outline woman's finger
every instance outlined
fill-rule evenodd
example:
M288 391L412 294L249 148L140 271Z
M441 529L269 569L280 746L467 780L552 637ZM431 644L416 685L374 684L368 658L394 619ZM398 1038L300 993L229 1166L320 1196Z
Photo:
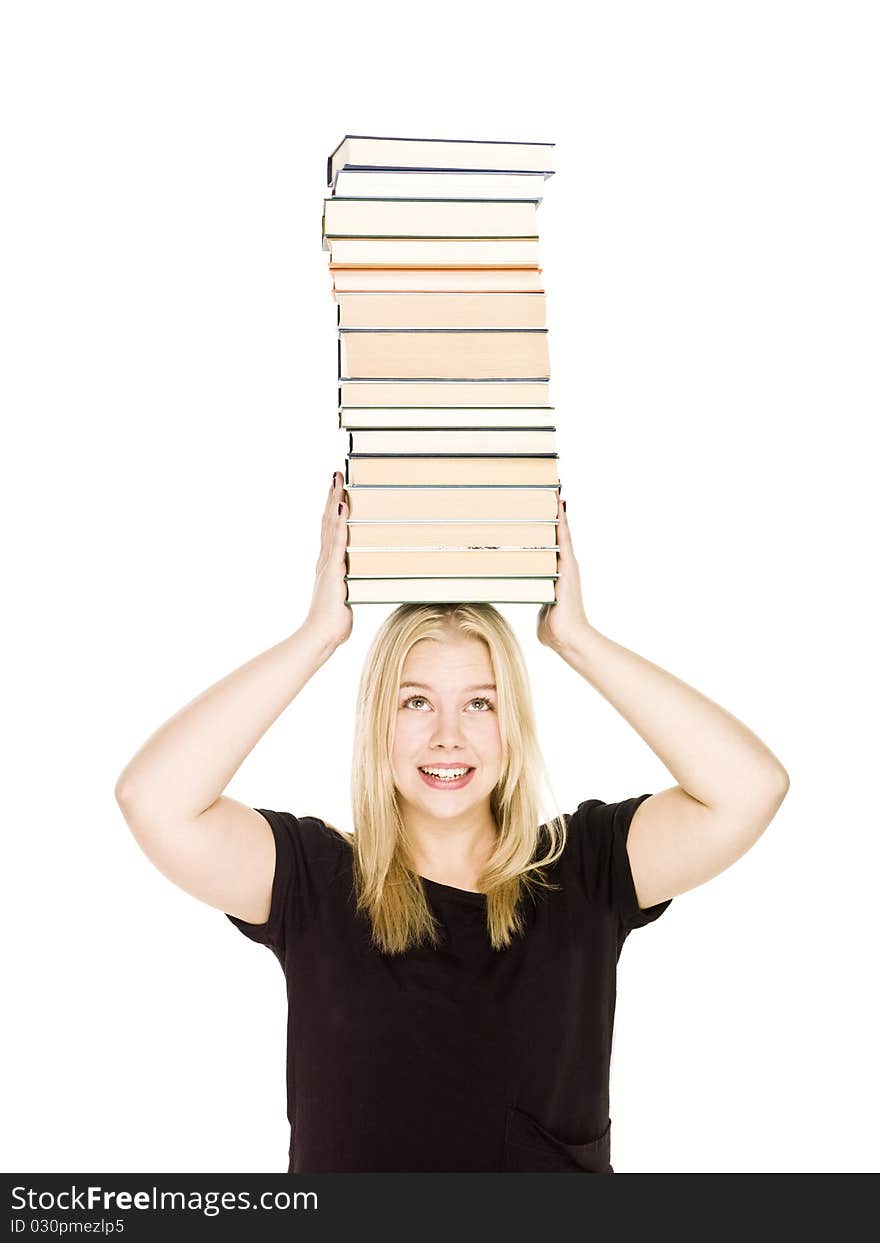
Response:
M557 525L558 531L559 556L564 556L571 548L570 532L568 527L565 507L565 503L560 496L558 503Z
M337 511L336 520L338 525L335 534L335 549L336 553L339 558L344 558L346 552L348 533L347 525L348 513L347 501L343 500L337 503Z
M338 490L338 472L333 471L333 481L330 488L322 520L321 535L322 544L326 543L327 539L331 538L336 529L335 522L339 498L337 494Z

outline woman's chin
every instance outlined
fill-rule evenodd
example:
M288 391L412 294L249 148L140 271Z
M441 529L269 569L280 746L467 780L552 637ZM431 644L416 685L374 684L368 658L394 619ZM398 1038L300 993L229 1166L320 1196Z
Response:
M421 811L439 819L450 817L458 817L480 807L487 801L487 797L468 788L457 791L435 791L428 788L424 788L412 794L406 801L408 805L416 807Z

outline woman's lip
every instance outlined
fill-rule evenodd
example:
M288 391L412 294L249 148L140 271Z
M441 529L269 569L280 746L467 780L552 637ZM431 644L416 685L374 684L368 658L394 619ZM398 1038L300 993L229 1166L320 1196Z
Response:
M452 790L461 788L469 782L476 770L473 766L463 777L453 780L446 780L432 777L425 773L418 766L417 770L425 784L434 789Z

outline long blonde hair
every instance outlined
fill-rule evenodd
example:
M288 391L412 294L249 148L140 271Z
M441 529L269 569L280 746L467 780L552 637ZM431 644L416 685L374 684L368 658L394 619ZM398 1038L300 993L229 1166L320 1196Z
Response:
M370 917L373 945L386 954L400 954L427 941L436 947L440 942L439 927L428 905L422 881L408 862L411 857L391 767L399 688L407 652L421 639L444 640L452 630L486 642L494 671L502 748L500 780L490 795L490 807L498 830L494 849L480 877L479 887L487 896L487 928L492 948L502 950L524 929L520 899L532 895L532 885L558 889L546 881L541 870L559 858L566 844L566 819L558 814L540 825L540 780L550 785L539 746L529 679L519 644L507 621L491 604L481 603L402 604L386 619L375 636L363 668L358 692L351 790L355 831L351 840L357 909ZM543 857L536 857L544 827L549 845Z

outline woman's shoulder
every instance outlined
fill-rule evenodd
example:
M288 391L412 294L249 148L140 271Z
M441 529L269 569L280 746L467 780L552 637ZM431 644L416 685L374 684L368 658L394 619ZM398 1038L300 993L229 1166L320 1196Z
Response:
M553 846L558 850L560 839L565 838L553 866L561 869L574 868L581 876L594 874L610 864L612 853L625 845L628 828L636 809L649 795L643 794L616 802L608 802L596 797L581 800L573 810L562 813L541 826L540 843L542 853L547 853ZM550 824L558 829L554 835L550 830Z
M351 850L353 843L353 834L346 832L320 817L307 815L302 818L314 825L314 831L320 835L324 841L344 849Z
M281 841L288 845L293 854L318 858L335 858L351 853L353 838L322 817L305 813L295 814L289 811L255 808L269 822L277 842Z

